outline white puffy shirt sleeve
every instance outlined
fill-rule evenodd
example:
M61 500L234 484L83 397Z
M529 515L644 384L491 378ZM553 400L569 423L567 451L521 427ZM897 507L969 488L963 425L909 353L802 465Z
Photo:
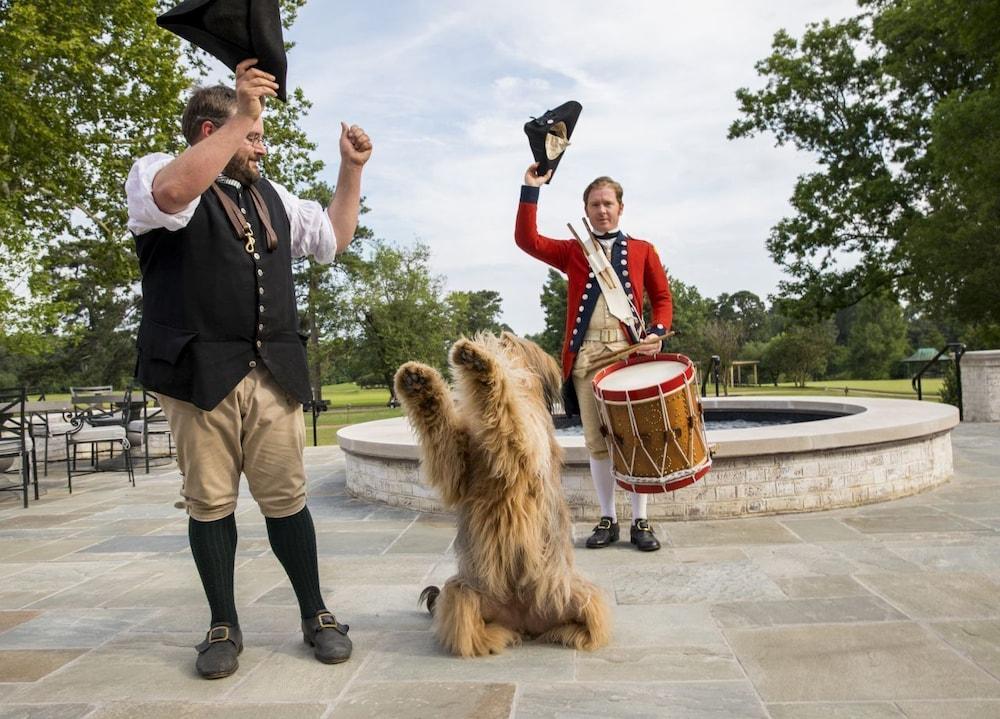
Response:
M331 222L326 212L318 202L301 199L293 195L284 187L273 181L269 181L279 196L290 221L291 253L293 257L313 256L316 261L328 265L336 256L336 243Z
M175 158L165 153L153 153L136 160L129 173L125 184L128 213L128 229L137 236L158 228L174 231L184 228L190 221L200 202L200 196L196 198L183 209L173 214L165 213L157 207L152 194L152 184L156 174Z

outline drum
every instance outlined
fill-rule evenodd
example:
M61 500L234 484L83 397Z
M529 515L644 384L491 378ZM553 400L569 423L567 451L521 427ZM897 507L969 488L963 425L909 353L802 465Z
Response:
M593 382L601 424L612 462L612 473L619 485L627 490L643 493L659 493L673 491L697 481L709 471L712 461L705 432L702 406L698 394L694 365L689 358L678 354L661 353L654 355L636 355L608 366L597 373Z

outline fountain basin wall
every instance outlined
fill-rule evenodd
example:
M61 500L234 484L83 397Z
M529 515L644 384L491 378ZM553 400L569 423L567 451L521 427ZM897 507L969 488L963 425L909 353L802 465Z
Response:
M651 519L713 519L848 507L911 495L945 483L953 474L950 430L959 423L957 409L948 405L906 400L866 399L839 400L764 397L756 398L705 398L705 409L814 412L845 415L819 421L743 429L709 430L708 441L717 446L711 471L700 481L674 492L648 495L648 514ZM346 456L347 490L357 497L398 507L437 512L448 511L423 478L418 444L405 418L350 425L338 431L339 443ZM596 519L600 512L590 477L588 455L581 436L559 436L565 454L562 483L574 519ZM616 492L620 516L630 517L628 493Z

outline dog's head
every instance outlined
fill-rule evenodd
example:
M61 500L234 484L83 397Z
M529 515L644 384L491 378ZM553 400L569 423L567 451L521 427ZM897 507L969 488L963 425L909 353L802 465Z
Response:
M529 340L519 337L508 331L503 331L500 336L500 344L515 363L530 371L538 381L538 389L551 413L552 406L561 400L561 389L562 377L561 370L557 362L537 344Z

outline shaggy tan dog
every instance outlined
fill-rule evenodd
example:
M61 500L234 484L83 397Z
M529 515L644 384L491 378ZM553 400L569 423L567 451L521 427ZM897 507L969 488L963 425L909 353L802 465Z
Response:
M452 653L466 657L498 653L527 636L588 651L608 644L610 633L609 610L599 588L575 573L570 520L560 481L562 451L555 438L548 404L559 394L560 372L555 361L532 343L505 332L500 337L481 335L474 340L462 339L453 346L450 357L457 393L456 404L438 371L413 361L402 366L395 375L395 389L420 440L426 477L458 515L456 549L459 570L442 588L428 587L420 597L428 600L437 638Z

